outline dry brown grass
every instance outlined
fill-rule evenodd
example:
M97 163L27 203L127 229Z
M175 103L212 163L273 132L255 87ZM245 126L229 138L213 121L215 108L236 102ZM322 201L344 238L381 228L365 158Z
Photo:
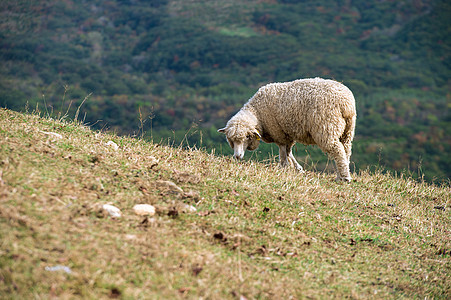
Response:
M194 149L186 150L159 145L136 139L95 132L77 124L61 122L33 115L26 115L2 109L0 117L0 298L204 298L217 299L245 297L249 299L334 298L451 298L450 188L434 186L380 173L353 174L356 180L349 184L336 183L333 175L309 172L302 174L280 169L274 163L238 162ZM132 208L137 203L148 203L157 206L157 215L151 218L134 215ZM98 209L104 203L110 203L122 209L123 216L118 219L111 218ZM72 273L45 270L58 265L69 267ZM117 151L105 144L112 140L120 147ZM182 191L167 186L166 181L174 182ZM197 212L190 212L186 205L196 206ZM50 133L59 133L61 138Z

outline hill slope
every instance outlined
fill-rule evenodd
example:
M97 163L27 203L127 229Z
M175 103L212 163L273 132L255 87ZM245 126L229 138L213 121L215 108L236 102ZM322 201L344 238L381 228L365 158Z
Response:
M191 145L196 144L225 154L229 152L225 139L215 132L265 83L317 76L336 79L348 85L355 94L358 114L353 161L357 170L378 164L388 169L412 174L430 181L445 181L451 177L451 121L450 114L451 84L451 2L443 0L361 1L323 0L292 1L288 0L229 0L189 1L185 0L131 1L123 0L99 1L18 0L0 2L0 106L18 110L38 105L49 111L65 111L69 102L73 113L87 95L91 95L82 108L81 114L98 129L108 127L122 134L131 134L138 129L138 110L146 118L151 116L152 136L156 140L174 138L179 144L194 123L195 128L187 137ZM296 155L306 168L313 164L323 171L328 159L318 151L299 145ZM259 149L259 158L264 159L275 150L266 144Z
M58 297L103 298L112 297L135 298L240 298L287 298L327 297L378 298L449 297L451 293L450 188L417 183L409 179L364 172L353 175L357 179L349 184L337 184L332 175L310 172L299 174L279 169L274 163L238 162L194 149L184 150L162 146L136 139L95 132L79 125L0 109L0 295L4 298ZM138 203L153 204L158 212L154 217L137 216L131 208ZM122 210L121 218L112 218L100 208L108 202Z

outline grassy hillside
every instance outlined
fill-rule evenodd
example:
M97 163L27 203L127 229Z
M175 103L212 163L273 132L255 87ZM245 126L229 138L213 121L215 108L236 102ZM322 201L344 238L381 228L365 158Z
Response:
M195 127L187 138L192 145L214 149L221 154L231 153L224 138L216 132L262 85L271 82L318 76L337 80L349 86L355 95L358 115L353 161L357 171L376 165L433 182L443 182L451 178L451 120L450 115L451 83L451 1L442 0L369 1L317 0L294 1L290 0L211 0L207 1L167 0L150 1L122 0L100 1L18 0L0 2L0 106L19 111L39 105L43 111L64 111L71 102L71 116L87 95L91 95L82 108L81 115L97 129L108 128L122 134L134 134L140 125L137 117L139 109L152 128L147 137L181 142L190 128ZM299 145L296 155L305 166L316 165L321 171L326 168L327 158L318 151ZM267 146L259 149L258 159L266 159L273 149Z
M248 299L322 298L449 298L451 294L451 242L450 187L440 187L379 173L359 172L350 184L335 183L333 175L314 172L300 174L278 168L275 162L239 162L197 149L184 150L126 137L92 131L81 125L0 109L0 299L31 298L176 298ZM152 217L137 216L131 208L140 203L154 204L158 213ZM108 202L123 211L121 218L112 218L101 209Z

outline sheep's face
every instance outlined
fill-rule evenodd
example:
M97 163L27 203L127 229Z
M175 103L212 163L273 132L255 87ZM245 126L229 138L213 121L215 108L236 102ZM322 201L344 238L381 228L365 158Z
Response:
M234 150L234 157L237 159L243 159L246 149L252 151L258 148L260 141L260 137L259 133L255 130L244 132L246 131L235 130L231 130L227 128L224 128L217 131L226 134L227 140L229 144Z

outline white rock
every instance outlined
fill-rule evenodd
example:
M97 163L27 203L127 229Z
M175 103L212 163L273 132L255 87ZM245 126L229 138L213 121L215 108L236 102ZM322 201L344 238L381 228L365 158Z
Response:
M62 271L66 273L71 274L72 272L71 268L66 266L60 265L55 265L57 266L52 266L50 267L48 266L44 268L46 269L44 270L53 272L58 271Z
M137 239L137 236L133 234L126 234L125 237L126 240L133 240Z
M154 206L147 204L138 204L133 207L134 212L138 215L147 215L151 216L155 215L156 210Z
M40 131L41 133L51 136L58 138L62 138L62 135L57 133L53 132Z
M120 209L112 205L108 204L104 204L102 207L110 216L114 218L118 218L121 217L121 213Z
M188 212L197 212L197 210L194 206L186 204L185 206L185 210Z
M115 142L111 141L109 141L105 144L108 146L111 146L116 152L119 148L118 146Z

